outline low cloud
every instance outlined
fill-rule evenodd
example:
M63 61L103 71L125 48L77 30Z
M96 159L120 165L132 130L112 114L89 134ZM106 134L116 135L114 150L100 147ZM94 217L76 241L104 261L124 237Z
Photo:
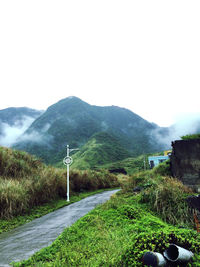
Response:
M193 134L198 133L200 132L200 113L196 113L194 114L190 114L182 115L182 116L178 118L176 123L170 127L166 128L156 129L151 133L152 138L154 138L157 142L161 144L166 148L170 148L171 146L171 142L175 140L180 140L182 136L189 134Z
M44 144L50 146L51 141L53 140L53 136L49 134L48 133L48 129L50 128L50 124L48 123L46 124L45 124L43 128L40 129L40 131L34 130L33 130L30 132L26 132L20 136L17 140L17 143L24 142L31 142L35 143Z
M1 131L0 136L0 145L2 146L11 147L24 132L25 132L35 119L35 118L24 116L23 118L17 121L12 125L2 122L0 122L0 127Z

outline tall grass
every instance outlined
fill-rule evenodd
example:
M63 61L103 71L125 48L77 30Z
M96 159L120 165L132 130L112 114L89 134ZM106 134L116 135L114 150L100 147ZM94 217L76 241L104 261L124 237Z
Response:
M65 169L59 169L44 165L37 159L24 152L20 152L5 148L0 148L0 218L7 218L27 212L31 207L45 203L46 203L54 199L66 197L66 182L67 174ZM90 191L105 188L115 187L119 186L117 177L105 171L100 172L90 171L84 171L72 170L70 173L70 195L85 191Z
M183 182L164 174L169 174L167 165L165 166L163 165L158 168L149 171L141 172L131 176L130 177L127 182L122 185L124 192L132 192L134 195L134 188L138 188L141 190L139 196L140 202L145 203L164 220L169 223L173 224L177 224L185 226L193 226L191 211L185 199L194 192L190 189L181 183Z

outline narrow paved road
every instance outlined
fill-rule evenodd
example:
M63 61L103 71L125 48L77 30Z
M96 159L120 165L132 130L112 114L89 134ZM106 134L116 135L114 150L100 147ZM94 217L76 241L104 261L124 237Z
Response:
M14 261L20 261L24 259L28 259L34 253L42 248L50 245L62 232L65 228L70 226L80 218L96 207L97 205L105 202L109 199L111 195L118 191L117 189L112 191L106 191L86 198L80 201L50 213L44 216L24 225L17 228L9 232L0 235L0 266L11 266L8 264Z

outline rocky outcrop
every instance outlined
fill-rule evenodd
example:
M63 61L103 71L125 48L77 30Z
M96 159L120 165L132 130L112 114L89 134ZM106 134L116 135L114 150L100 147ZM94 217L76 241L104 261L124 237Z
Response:
M173 177L175 177L179 179L186 185L192 188L196 191L200 192L200 139L191 139L189 140L179 140L172 142L172 148L173 148L171 156L171 169Z

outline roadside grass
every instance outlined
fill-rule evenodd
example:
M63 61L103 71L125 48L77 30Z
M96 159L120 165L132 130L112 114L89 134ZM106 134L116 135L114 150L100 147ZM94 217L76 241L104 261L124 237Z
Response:
M75 195L70 196L70 202L67 202L66 199L60 199L54 200L48 203L38 206L36 206L30 209L26 214L13 217L9 219L0 219L0 234L4 232L7 232L17 227L47 214L63 207L71 204L89 196L106 191L113 190L116 188L110 188L108 189L101 189L90 192L86 192L78 193Z
M0 147L0 219L8 219L29 213L29 210L36 206L42 205L61 198L65 198L66 194L66 178L67 176L66 169L59 169L51 166L47 166L39 161L38 159L32 156L27 153L6 148ZM117 177L105 170L98 171L86 170L82 171L76 170L70 170L70 195L72 196L82 192L93 191L100 189L112 188L119 187L119 183Z
M144 266L142 262L142 258L145 252L150 251L154 251L162 253L171 242L194 252L194 256L191 261L187 266L200 266L200 236L194 230L188 229L180 229L163 221L149 210L148 205L140 202L140 194L136 195L132 193L119 192L115 195L113 195L109 201L93 210L70 227L65 229L64 231L52 245L39 251L28 260L13 264L15 266L95 266L132 266L137 267Z
M170 172L168 171L169 166L168 161L159 165L158 167L148 171L140 172L129 177L126 183L122 184L122 190L125 192L133 192L135 188L139 187L141 191L139 195L141 203L146 203L151 211L152 211L165 221L171 224L177 224L183 227L185 226L192 227L193 221L191 210L186 201L186 198L192 194L194 194L191 189L184 185L177 179L176 179L166 175Z

